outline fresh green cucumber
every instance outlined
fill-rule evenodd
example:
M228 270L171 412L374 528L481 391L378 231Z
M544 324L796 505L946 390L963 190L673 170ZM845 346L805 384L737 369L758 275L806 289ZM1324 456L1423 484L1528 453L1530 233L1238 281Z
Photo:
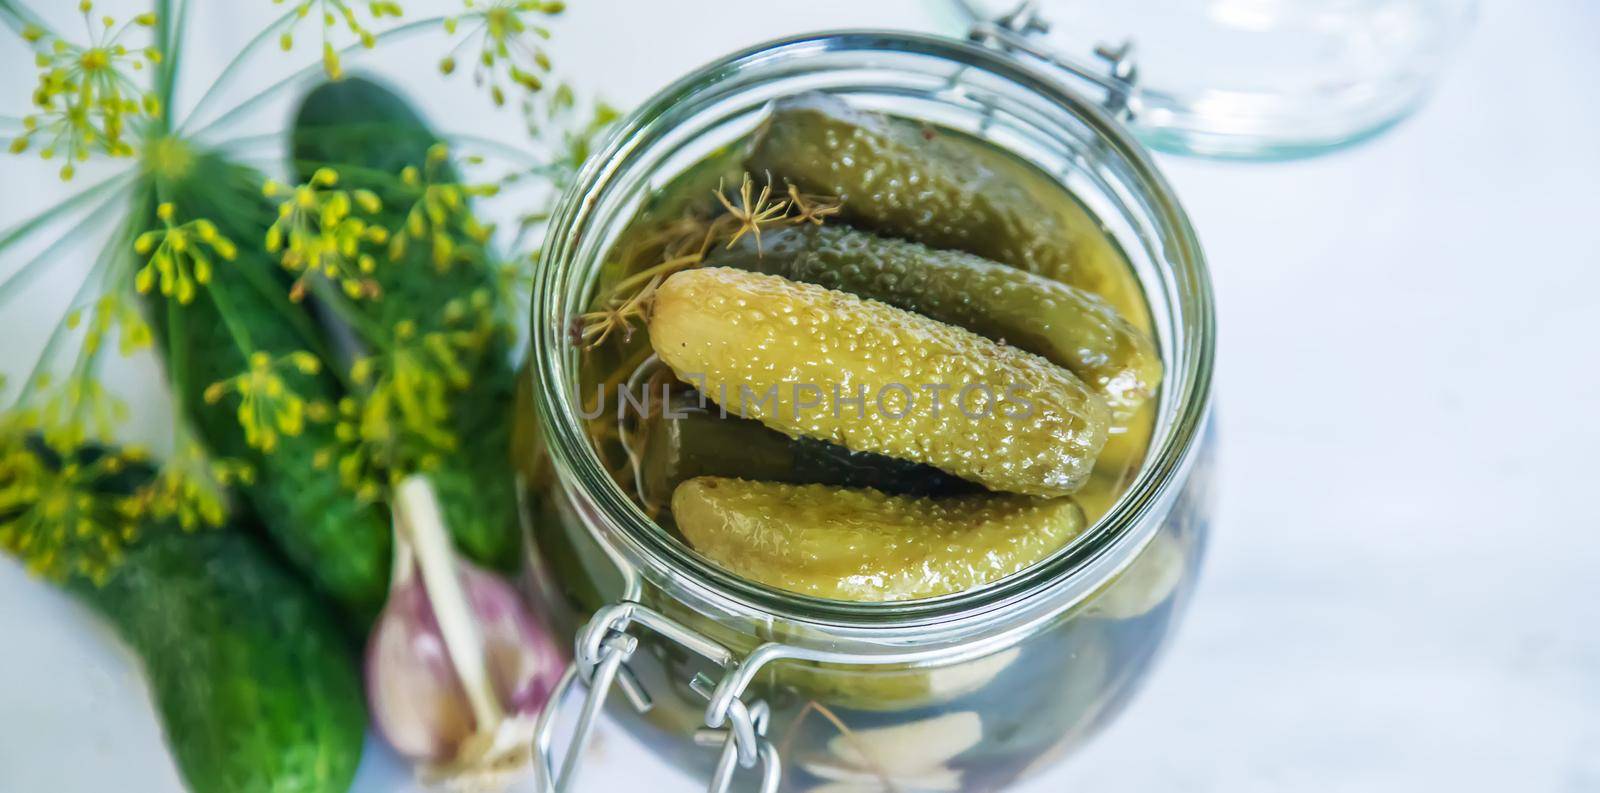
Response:
M251 537L237 531L222 530L189 535L166 532L132 548L102 588L80 587L84 598L105 614L142 659L170 748L189 788L195 793L341 793L348 790L359 762L365 733L366 715L356 660L326 606Z
M81 575L69 576L62 585L108 619L142 661L170 749L187 787L194 793L341 793L349 788L361 756L367 723L357 662L334 612L252 534L229 527L189 534L170 523L144 521L137 538L99 583ZM153 474L146 465L125 464L88 485L81 498L126 497ZM53 466L61 466L61 457L42 444L30 444L36 456ZM77 450L75 462L87 467L103 453L99 448ZM0 512L0 526L15 517Z
M276 215L275 207L261 196L261 175L214 154L199 153L180 178L154 177L141 194L138 212L157 228L156 203L172 202L177 219L211 219L223 236L237 243L238 255L234 261L217 263L209 285L187 304L153 292L147 302L159 352L163 355L171 381L197 434L213 456L245 461L255 472L254 480L239 490L267 532L289 560L363 625L375 617L386 597L391 537L387 519L380 506L359 500L343 487L335 470L315 464L318 453L336 445L332 424L307 421L299 434L282 433L270 453L250 446L236 413L240 398L233 393L210 405L204 397L208 386L248 370L245 345L274 359L300 350L319 354L327 346L315 324L309 305L289 302L289 276L260 245ZM291 369L279 372L290 389L307 403L336 404L343 392L326 369L313 375Z
M514 484L510 463L511 423L515 384L509 335L498 333L468 363L468 386L452 394L450 413L457 448L429 472L458 547L475 561L504 570L513 569L520 559ZM368 79L348 78L319 86L303 99L295 119L292 142L296 168L303 179L322 166L339 172L343 188L371 190L381 198L383 209L373 221L392 230L401 229L417 197L415 190L400 184L399 175L407 166L425 171L430 148L441 140L400 95ZM406 320L425 333L449 328L441 307L453 300L469 306L480 295L475 313L504 311L486 298L497 293L497 271L484 248L462 247L449 267L436 266L426 241L412 241L398 262L381 257L372 278L381 286L381 298L359 301L354 307L387 328ZM507 316L492 316L495 326L510 327ZM446 165L442 179L456 179L454 166Z

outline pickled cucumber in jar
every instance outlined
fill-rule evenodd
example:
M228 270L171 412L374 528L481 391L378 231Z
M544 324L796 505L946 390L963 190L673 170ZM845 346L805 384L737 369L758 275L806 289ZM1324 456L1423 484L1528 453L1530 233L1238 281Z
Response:
M839 197L841 216L849 225L943 249L959 250L1096 292L1116 301L1129 293L1124 263L1103 227L1077 200L1057 188L1054 180L999 149L959 133L923 122L864 111L828 94L810 93L779 101L755 135L746 165L752 173L777 173L802 191Z
M768 428L757 421L727 414L698 393L688 389L668 395L665 409L645 417L640 435L641 483L644 501L653 504L669 503L677 486L698 476L741 477L753 480L796 484L811 483L868 487L890 494L934 496L958 494L982 488L932 467L803 437L794 438Z
M580 347L580 390L596 454L647 515L712 564L754 583L806 597L859 602L903 601L946 596L988 587L1058 554L1114 505L1143 462L1163 365L1137 278L1103 227L1060 183L1010 154L968 134L854 109L838 98L807 95L777 102L759 128L662 185L610 248L588 311L573 318L573 338ZM920 682L899 695L910 699L925 693Z
M1083 511L1070 499L1042 499L993 493L943 498L888 495L872 489L853 489L822 485L796 485L707 477L686 481L673 493L673 513L687 541L706 556L752 580L803 594L839 600L872 601L903 600L957 593L1022 570L1065 544L1084 529Z
M769 233L762 243L750 236L707 257L707 265L737 267L817 284L888 303L1038 354L1074 372L1103 396L1117 421L1125 423L1154 392L1161 377L1161 360L1150 338L1101 297L1091 292L959 251L939 250L838 225L808 225Z
M674 274L661 286L647 327L657 354L680 378L695 381L721 405L789 435L809 437L932 466L1000 492L1050 497L1068 495L1083 486L1106 439L1110 419L1105 401L1068 370L1041 357L915 313L810 284L725 268L707 267Z

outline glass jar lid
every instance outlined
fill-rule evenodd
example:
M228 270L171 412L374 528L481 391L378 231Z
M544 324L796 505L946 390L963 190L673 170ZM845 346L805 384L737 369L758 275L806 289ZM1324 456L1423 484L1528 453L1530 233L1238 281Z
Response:
M1311 156L1360 142L1394 125L1422 104L1474 16L1476 0L1026 0L945 0L956 4L972 27L973 38L1065 70L1104 88L1110 108L1122 113L1133 131L1150 147L1169 152L1223 158L1267 160Z

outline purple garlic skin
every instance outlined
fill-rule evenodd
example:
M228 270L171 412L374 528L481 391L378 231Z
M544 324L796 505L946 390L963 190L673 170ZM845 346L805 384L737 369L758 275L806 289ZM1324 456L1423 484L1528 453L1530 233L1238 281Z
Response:
M498 725L477 725L469 697L448 648L423 579L413 563L392 586L390 596L369 639L366 656L366 676L369 705L377 729L398 752L414 762L442 765L455 761L463 745L475 732L495 730ZM457 557L455 566L468 604L477 622L487 679L506 718L536 719L567 665L567 657L546 626L528 608L517 589L498 576Z

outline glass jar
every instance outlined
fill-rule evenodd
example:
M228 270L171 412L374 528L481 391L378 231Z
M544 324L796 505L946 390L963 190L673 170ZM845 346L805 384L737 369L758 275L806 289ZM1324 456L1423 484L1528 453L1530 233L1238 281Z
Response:
M1101 105L1054 76L1030 70L1005 53L950 39L898 32L845 32L786 39L718 60L671 85L636 111L585 168L552 221L533 296L531 376L525 379L519 445L530 563L549 611L576 637L576 661L540 727L541 789L569 789L589 730L603 706L648 745L723 789L740 773L760 781L763 790L990 790L1002 788L1067 753L1116 714L1141 681L1181 614L1205 545L1211 463L1208 421L1214 336L1210 287L1201 251L1183 210L1145 152ZM805 91L841 94L853 104L974 134L1052 174L1084 203L1125 253L1145 291L1166 368L1152 444L1136 479L1104 517L1073 544L1028 570L974 591L904 603L849 603L804 597L741 580L698 556L649 519L604 469L578 419L578 354L571 335L572 319L587 309L606 251L650 193L715 149L750 133L772 100ZM556 712L587 692L563 763L554 758Z

